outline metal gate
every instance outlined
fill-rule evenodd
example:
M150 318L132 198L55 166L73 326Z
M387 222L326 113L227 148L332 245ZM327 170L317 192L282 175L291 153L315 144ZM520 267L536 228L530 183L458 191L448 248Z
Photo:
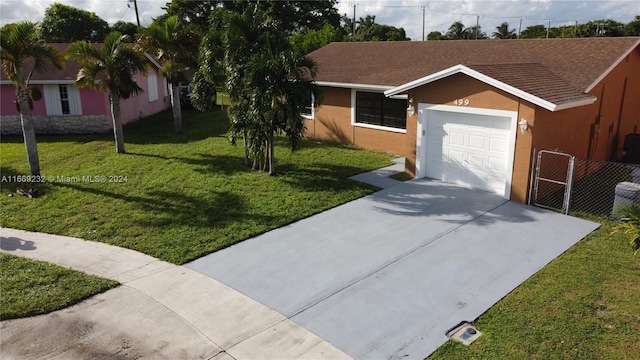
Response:
M541 150L536 154L534 149L532 165L532 178L529 199L529 204L545 208L561 211L568 215L570 209L575 157L558 151Z

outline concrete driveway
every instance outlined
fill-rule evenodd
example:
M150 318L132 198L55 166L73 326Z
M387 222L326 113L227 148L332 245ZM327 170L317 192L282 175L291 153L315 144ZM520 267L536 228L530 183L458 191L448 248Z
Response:
M533 274L599 226L594 223L507 201L497 196L427 179L419 179L397 185L262 235L189 263L185 266L207 275L272 308L321 337L356 359L408 358L415 359L426 357L447 341L446 331L463 321L472 321Z

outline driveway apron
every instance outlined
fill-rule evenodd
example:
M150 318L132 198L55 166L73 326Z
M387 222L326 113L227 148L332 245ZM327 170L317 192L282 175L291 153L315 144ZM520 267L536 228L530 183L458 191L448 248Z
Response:
M397 185L254 238L196 260L185 266L220 281L287 316L356 359L425 358L446 341L445 332L462 321L472 321L525 280L596 228L598 224L507 201L495 195L427 179L419 179Z

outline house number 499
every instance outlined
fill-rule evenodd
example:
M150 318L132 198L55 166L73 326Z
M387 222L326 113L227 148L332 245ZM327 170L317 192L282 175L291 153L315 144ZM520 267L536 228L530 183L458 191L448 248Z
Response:
M469 99L457 99L452 103L457 106L465 106L469 105L470 102Z

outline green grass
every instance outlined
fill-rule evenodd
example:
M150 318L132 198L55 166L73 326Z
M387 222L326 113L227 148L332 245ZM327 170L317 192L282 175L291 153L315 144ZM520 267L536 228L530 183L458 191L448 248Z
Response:
M5 320L42 314L57 310L79 302L84 299L117 286L118 282L104 279L43 262L0 253L0 305L0 319Z
M429 358L438 359L637 359L640 352L640 303L640 258L634 255L627 239L620 232L612 234L614 223L603 219L603 226L594 232L526 281L477 319L475 323L483 335L469 347L449 341Z
M173 263L180 264L262 233L371 193L374 187L347 179L351 175L390 165L391 155L342 145L304 140L300 151L292 153L285 139L280 139L275 151L278 176L270 177L264 172L249 170L244 166L242 146L231 146L227 139L228 122L223 112L202 113L194 111L184 111L183 134L174 134L171 114L167 112L148 118L125 127L126 154L116 154L112 135L90 136L37 136L42 176L54 180L40 185L41 197L33 199L17 195L10 197L22 183L3 182L0 199L0 226L78 237L116 245L136 250ZM2 176L28 174L28 165L21 137L3 137L0 146ZM122 182L82 182L82 176L106 176Z

